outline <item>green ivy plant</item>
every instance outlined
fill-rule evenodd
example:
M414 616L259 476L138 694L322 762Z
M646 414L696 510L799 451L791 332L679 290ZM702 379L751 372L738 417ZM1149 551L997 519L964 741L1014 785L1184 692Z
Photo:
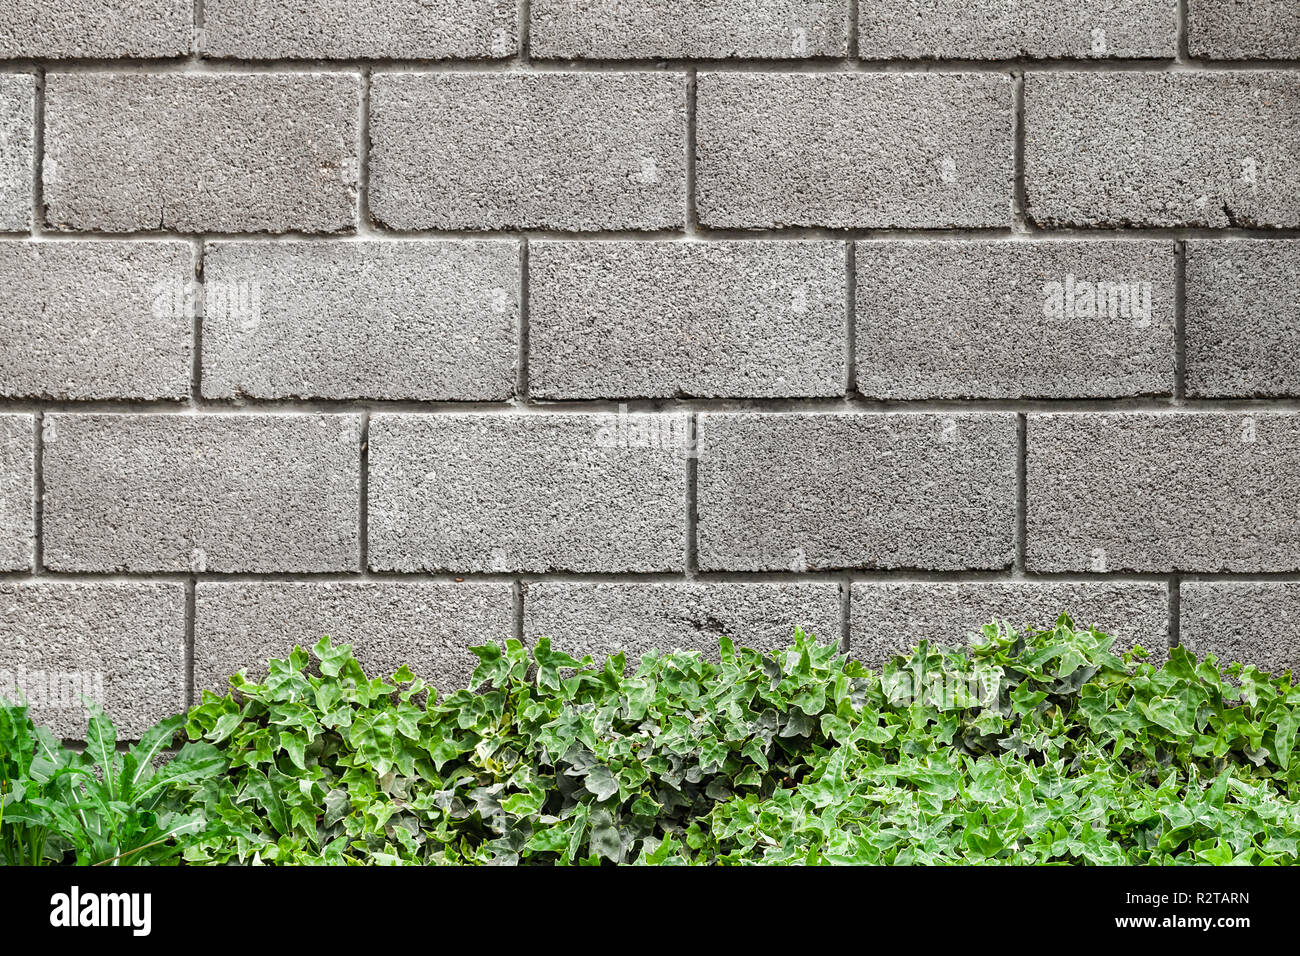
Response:
M225 774L179 785L180 796L210 823L185 839L184 859L197 863L585 864L840 863L1291 863L1297 861L1300 690L1249 667L1221 668L1178 649L1160 670L1143 661L1144 652L1112 655L1110 638L1062 618L1054 628L1017 633L993 625L969 648L943 651L925 644L876 673L799 632L790 649L767 655L722 640L717 664L694 653L650 654L630 673L621 654L600 665L556 652L544 639L529 653L517 642L479 647L478 686L439 698L404 669L387 682L367 679L345 645L317 644L315 666L302 650L274 663L260 685L236 676L229 696L207 694L186 720L190 739L219 747L230 763Z
M620 654L600 664L559 653L544 639L529 652L516 641L477 647L476 688L440 697L404 668L387 680L367 678L347 646L322 640L310 654L297 648L259 683L237 674L225 696L208 692L188 714L162 722L125 750L102 713L91 717L85 751L68 750L18 708L0 709L0 862L106 864L519 864L552 865L1065 863L1070 864L1292 864L1300 857L1300 688L1251 668L1197 659L1180 647L1157 669L1140 649L1117 656L1108 637L1063 618L1052 628L1019 632L991 624L970 647L946 650L924 644L876 672L799 632L788 649L765 654L722 640L716 663L696 653L649 654L632 670Z
M971 649L944 652L925 646L888 664L856 720L825 729L837 742L799 787L783 788L762 802L744 798L720 807L692 835L696 858L735 863L917 863L1258 864L1296 863L1300 828L1300 770L1295 749L1300 693L1291 683L1236 664L1224 675L1213 656L1199 662L1181 647L1161 669L1110 654L1111 639L1095 631L1076 631L1064 617L1053 630L1016 634L990 626ZM961 693L978 686L985 694Z

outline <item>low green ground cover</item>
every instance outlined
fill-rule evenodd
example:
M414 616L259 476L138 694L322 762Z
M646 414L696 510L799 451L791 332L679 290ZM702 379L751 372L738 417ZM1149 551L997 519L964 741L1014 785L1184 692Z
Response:
M477 648L476 688L438 697L405 670L386 680L366 678L347 646L322 643L272 663L259 684L236 675L226 696L209 694L185 715L166 721L123 754L105 717L91 719L85 753L71 752L28 721L21 707L0 711L0 861L5 863L598 864L1068 863L1072 864L1295 863L1300 832L1300 688L1251 668L1197 660L1180 647L1157 669L1139 652L1115 656L1109 638L1063 619L1052 629L1019 633L992 626L971 647L944 651L924 644L875 672L800 633L788 650L766 655L722 641L718 664L691 652L648 656L632 671L620 655L600 665L554 652L544 639L530 653L516 642ZM181 745L169 762L154 759L164 746Z

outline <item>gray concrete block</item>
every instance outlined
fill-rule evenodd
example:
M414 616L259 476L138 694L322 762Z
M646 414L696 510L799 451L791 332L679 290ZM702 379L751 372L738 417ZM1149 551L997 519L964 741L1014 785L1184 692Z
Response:
M193 300L196 280L192 247L186 242L49 241L0 241L0 287L6 291L6 301L0 311L0 396L63 400L182 399L190 395Z
M1233 663L1252 664L1262 670L1278 674L1288 670L1300 675L1300 582L1184 581L1180 589L1180 643L1200 659L1212 652L1224 667Z
M33 568L34 546L34 506L35 484L34 474L35 418L31 415L0 415L0 571L24 571Z
M831 396L844 394L846 369L845 295L847 282L845 246L837 242L538 242L530 244L530 384L533 397L556 399L647 397L752 397Z
M995 620L1016 629L1052 627L1062 612L1069 613L1078 628L1094 627L1114 637L1116 654L1140 644L1151 656L1147 659L1157 664L1166 660L1169 635L1169 588L1162 583L1084 582L853 582L850 617L850 654L875 667L897 654L906 653L924 639L941 646L956 647L981 634L983 626Z
M165 57L186 55L190 51L194 18L194 0L0 0L0 57L56 59L68 58Z
M699 76L697 96L697 200L700 222L705 226L748 228L797 226L854 227L1003 227L1010 226L1013 176L1012 81L1008 76L990 74L870 73L712 73Z
M684 4L676 0L639 0L635 3L586 3L573 0L533 0L531 7L530 52L536 58L599 59L650 58L759 58L792 59L844 56L848 51L848 3L844 0L697 0Z
M127 232L164 229L185 232L338 232L356 227L361 84L358 76L342 74L111 74L106 73L51 74L47 79L45 150L43 173L46 220L57 229Z
M857 387L864 395L888 399L959 398L1080 398L1172 393L1174 382L1174 246L1172 242L862 241L856 247Z
M1246 414L1188 413L1045 414L1028 416L1027 561L1033 571L1246 572L1292 571L1300 568L1300 414L1252 412Z
M390 227L409 229L475 229L548 228L565 230L660 229L683 226L685 207L686 81L680 73L480 73L454 74L380 74L373 79L371 101L370 209L376 220Z
M1187 243L1186 274L1186 382L1188 395L1203 397L1259 397L1300 395L1300 371L1294 359L1300 344L1300 240L1195 241Z
M1293 160L1300 147L1300 128L1293 120L1300 107L1300 75L1280 71L1208 72L1036 73L1026 76L1025 97L1027 215L1044 227L1190 227L1295 228L1300 225L1300 175Z
M204 259L206 311L203 327L203 392L206 397L449 400L505 400L515 393L521 262L518 242L405 241L293 242L220 242L209 245Z
M65 571L314 572L356 570L359 564L360 418L354 415L100 414L47 414L44 435L44 555L48 568Z
M859 52L864 59L992 59L1069 57L1074 58L1171 58L1177 55L1178 10L1176 0L1034 0L1024 3L1001 0L859 0Z
M369 559L373 570L495 572L560 570L590 572L682 570L685 556L688 419L685 415L597 414L531 415L510 413L465 415L376 415L369 431Z
M1016 477L1016 419L1012 414L725 414L701 414L698 426L698 559L702 570L767 571L808 571L847 568L993 569L1009 567L1014 557Z
M344 3L305 4L288 0L205 0L205 55L249 59L305 58L326 59L396 58L415 59L475 58L496 59L512 56L519 50L516 0L348 0Z
M23 232L31 228L33 202L35 97L35 80L31 74L0 75L0 232Z
M161 719L184 711L186 699L186 655L185 588L182 583L93 583L0 581L0 697L21 697L30 703L33 720L62 738L84 738L88 716L85 700L100 706L114 720L120 739L136 738Z
M527 585L524 604L524 633L531 643L548 636L553 648L578 658L590 654L598 664L617 652L625 652L630 670L635 668L642 656L650 652L697 651L710 660L719 659L719 637L730 637L737 648L747 647L766 652L783 650L792 644L797 626L825 643L840 643L840 596L838 583L579 583L545 582Z
M1291 0L1188 0L1188 43L1191 56L1219 59L1283 59L1300 57L1300 6Z
M227 691L227 678L245 667L251 680L264 678L270 658L284 659L296 645L309 650L326 634L334 644L349 644L368 677L387 679L403 665L443 693L468 686L478 660L467 648L493 641L500 644L512 636L513 597L510 583L466 584L387 582L366 583L200 583L196 590L194 673L196 690Z

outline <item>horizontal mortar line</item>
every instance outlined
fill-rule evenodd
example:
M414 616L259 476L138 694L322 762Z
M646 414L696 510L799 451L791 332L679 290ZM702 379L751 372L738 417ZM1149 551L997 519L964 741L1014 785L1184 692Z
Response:
M518 241L522 239L582 239L601 238L650 241L668 239L686 239L685 229L639 230L575 230L502 228L498 229L390 229L381 225L367 225L363 228L333 233L306 233L292 230L278 233L256 232L228 232L161 230L122 231L57 229L45 231L36 241L167 241L204 239L208 243L231 242L285 243L318 242L322 243L427 240L481 240ZM33 239L28 233L0 233L0 239Z
M915 413L1140 412L1175 414L1220 412L1238 414L1300 411L1300 397L1268 398L1213 398L1131 397L1109 398L932 398L901 400L871 399L858 394L851 397L770 399L601 399L554 402L431 402L400 400L244 400L221 403L208 398L193 406L188 399L172 401L53 401L0 398L0 411L12 414L60 413L64 414L175 415L179 417L259 415L353 415L365 413L525 416L599 414L684 414L695 412L774 414L811 413L835 414L854 413L899 414Z
M1300 228L1182 227L1045 227L1031 223L1024 233L1010 226L981 228L837 227L776 227L724 228L700 226L691 234L682 229L648 230L573 230L539 229L462 230L450 229L389 229L383 226L339 233L224 233L196 231L156 231L48 230L36 237L27 232L0 233L0 241L59 242L131 241L148 242L180 241L286 243L349 243L414 241L518 241L522 240L666 242L831 240L836 241L961 240L980 241L1008 239L1025 242L1047 242L1060 240L1127 241L1218 239L1300 239Z
M528 584L556 583L589 584L816 584L833 585L844 582L868 584L904 583L1065 584L1168 584L1170 574L1178 574L1184 582L1300 583L1300 570L1277 572L1207 572L1173 571L1143 572L1029 571L1018 575L1009 569L938 571L918 569L878 569L830 568L817 571L699 571L688 577L683 572L568 572L564 571L440 572L363 571L352 572L176 572L66 571L53 570L0 572L0 583L185 584L192 580L200 584L508 584L518 581Z
M1241 72L1300 69L1300 58L1223 59L1160 57L1105 58L1071 57L1017 57L990 59L915 57L863 59L829 56L798 59L778 58L643 57L639 58L532 58L526 63L513 58L494 59L464 58L429 59L355 56L344 58L281 57L251 58L184 55L152 58L86 58L0 57L0 69L11 71L46 69L56 73L145 72L215 75L234 72L277 74L314 72L327 73L350 73L365 69L413 73L496 73L508 75L565 72L683 72L691 68L722 73L933 73L956 72L1003 73L1011 71L1044 72Z

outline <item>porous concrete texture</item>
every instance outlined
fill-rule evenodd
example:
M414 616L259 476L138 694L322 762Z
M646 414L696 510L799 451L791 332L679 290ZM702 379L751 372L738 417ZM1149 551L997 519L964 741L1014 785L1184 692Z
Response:
M501 401L513 395L517 380L520 279L518 242L413 240L336 243L291 242L270 244L263 242L213 243L205 253L205 313L203 327L203 391L207 397L450 400Z
M372 418L369 434L369 555L371 568L378 571L575 572L683 571L687 536L685 505L689 427L687 416L666 414L460 415L383 414Z
M567 59L678 58L716 59L739 58L801 59L811 57L842 57L848 53L848 0L689 0L639 0L635 2L576 2L572 0L531 0L530 48L534 57Z
M1239 413L1186 412L1030 414L1027 427L1028 565L1032 571L1277 572L1300 570L1300 415L1247 409Z
M1014 557L1016 477L1016 419L1010 414L707 414L698 417L698 543L700 568L715 571L806 571L852 568L1000 569L1010 567Z
M1300 228L1300 173L1293 160L1300 148L1300 74L1283 71L1031 73L1025 77L1025 172L1028 216L1042 227L1177 227Z
M34 129L36 93L35 78L29 74L0 75L0 232L25 232L30 228L32 220L32 197L34 173Z
M1173 394L1175 382L1175 247L1172 242L1000 241L949 241L859 242L856 247L857 389L866 396L888 399L961 398L1075 398Z
M491 642L502 643L513 634L513 597L510 583L411 583L386 581L361 583L336 582L200 583L196 591L194 653L194 677L197 690L224 691L228 677L244 669L253 681L264 678L270 658L284 659L296 645L309 651L325 635L336 645L349 643L368 677L387 679L404 665L427 683L445 693L468 686L479 660L467 648Z
M35 463L34 456L36 419L33 415L13 414L0 414L0 571L26 571L33 567L34 527Z
M495 230L516 228L653 230L680 227L685 221L687 105L686 75L678 73L627 72L475 74L378 74L372 82L370 132L370 211L378 222L390 228Z
M1300 59L1300 6L1292 0L1188 0L1189 25L1188 36L1189 51L1193 56L1220 59Z
M187 415L54 414L44 417L44 554L46 566L57 571L112 572L317 572L359 569L360 416L311 414Z
M1013 84L1009 76L992 74L764 73L702 73L697 81L696 200L701 225L718 228L778 228L791 226L952 228L1007 227L1011 224L1013 181Z
M1180 644L1199 657L1213 653L1224 666L1234 663L1253 664L1263 670L1279 674L1288 670L1300 675L1300 583L1268 581L1190 581L1182 583L1180 606Z
M517 0L357 0L306 4L289 0L205 0L204 52L207 56L251 59L307 58L326 59L402 58L419 59L474 58L498 59L515 55L518 49Z
M29 703L33 719L64 738L82 739L88 718L86 700L103 708L114 720L120 739L136 738L156 722L183 710L186 700L186 596L184 583L5 581L0 581L0 697L20 696Z
M186 242L51 241L38 243L0 240L0 288L5 289L5 302L0 311L0 397L60 399L183 399L190 395L192 326L197 289L193 248Z
M541 399L716 397L769 398L842 395L846 371L844 302L847 285L845 245L838 242L538 242L530 246L530 379L532 396Z
M356 225L361 84L357 76L330 74L111 74L91 73L53 73L46 78L43 180L45 216L51 226L65 230L215 232L286 232L331 233L353 229Z
M190 52L193 30L194 0L0 0L0 58L140 58L185 56Z
M668 654L675 650L698 651L711 660L719 659L719 637L729 637L735 645L773 652L789 646L798 627L825 643L840 643L840 589L837 583L572 583L546 582L527 586L524 598L524 629L533 639L550 638L553 648L578 658L589 654L602 665L606 658L621 651L626 655L629 668L634 669L643 655L655 651Z
M147 634L171 655L114 671L111 712L136 727L192 698L196 685L333 631L379 672L407 662L444 690L469 680L469 644L546 631L571 652L714 646L717 632L774 648L801 622L868 660L928 632L962 637L987 617L1051 617L1068 608L1156 651L1181 638L1274 665L1300 657L1290 594L1300 586L1300 184L1300 14L1293 0L212 0L0 0L0 419L0 584L28 589L24 654L71 671L129 659ZM167 624L116 625L135 594L167 593ZM173 653L188 633L197 641L192 669Z
M1178 52L1178 0L1039 0L1035 2L984 0L859 0L859 52L864 59L946 59L991 60L1017 58L1174 58Z
M1116 654L1139 645L1151 654L1150 660L1160 662L1166 658L1169 633L1169 587L1162 583L1137 583L1029 581L1011 582L870 582L853 583L850 610L850 645L854 656L872 666L879 666L893 656L908 651L924 640L940 646L956 647L981 634L983 626L994 621L1016 628L1051 628L1062 612L1069 613L1078 627L1094 627L1114 637Z
M1186 245L1186 370L1188 395L1210 397L1263 397L1300 395L1300 368L1294 360L1300 347L1300 240L1193 240Z

